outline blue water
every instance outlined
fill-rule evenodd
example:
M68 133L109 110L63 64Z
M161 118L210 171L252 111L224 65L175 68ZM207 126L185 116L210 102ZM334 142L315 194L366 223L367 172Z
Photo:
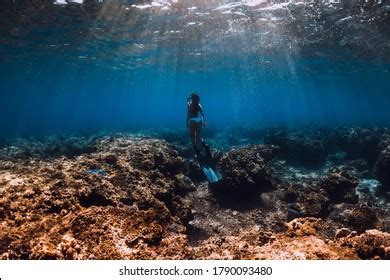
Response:
M163 22L168 25L180 16L190 22L189 14L176 13L151 16L147 8L130 10L130 18L148 13L149 24L143 23L142 28L132 30L133 39L115 36L115 30L110 32L110 26L116 26L115 22L101 19L84 22L81 26L74 22L79 16L80 3L72 8L54 5L47 11L32 11L21 4L16 7L10 1L3 7L9 24L1 29L0 60L0 136L33 135L100 130L110 130L114 131L145 128L185 128L186 100L192 91L199 92L209 126L216 128L222 128L234 125L264 125L282 123L290 125L308 123L333 125L369 123L375 125L388 125L390 121L390 34L385 31L377 31L376 42L370 43L370 38L360 37L354 46L342 47L343 32L334 43L326 41L328 37L322 38L324 44L310 44L300 47L301 40L309 40L297 31L291 39L273 25L263 27L262 34L267 34L268 27L273 37L250 37L258 32L250 26L243 33L222 31L217 34L209 34L203 29L189 35L160 41L152 41L153 27ZM105 26L104 40L82 32L86 25L96 26L102 20ZM359 49L379 41L382 47L366 55L360 54ZM51 12L55 18L56 26L36 21L40 14L49 17ZM35 15L28 23L22 23L19 11ZM389 24L389 15L383 12L381 21L377 25ZM279 40L291 40L293 48L280 44ZM217 13L214 8L224 4L214 1L212 13ZM134 46L141 43L140 51L134 51ZM340 11L338 17L343 18L348 15ZM13 22L19 28L15 31L11 27ZM365 34L354 27L357 35ZM13 16L12 8L18 12L18 16ZM267 40L267 48L261 44ZM148 35L142 35L148 29Z

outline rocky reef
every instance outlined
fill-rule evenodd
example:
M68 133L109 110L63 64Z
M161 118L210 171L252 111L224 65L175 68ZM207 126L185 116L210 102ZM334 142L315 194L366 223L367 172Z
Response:
M336 236L334 240L324 239L318 234L318 230L323 222L321 219L309 218L297 218L286 224L286 233L274 234L262 231L258 228L254 228L244 231L237 235L230 236L223 238L212 238L204 242L199 247L195 248L195 253L199 258L214 259L358 259L363 258L390 259L390 234L375 230L369 230L362 234L350 233L346 236L341 237Z
M256 146L250 146L243 148L234 149L224 154L219 160L217 166L221 173L223 179L218 182L210 185L210 187L216 197L218 197L221 201L230 200L239 203L246 203L254 198L257 199L261 193L269 191L275 188L273 180L267 162L275 156L279 148L275 146L268 146L258 145Z
M390 191L390 145L389 145L381 152L377 160L375 167L375 171L376 175L378 178L382 183L385 190Z
M281 148L281 153L285 159L292 163L308 167L315 167L321 165L325 160L329 149L323 139L319 139L314 137L309 137L301 133L291 134L284 130L270 130L265 138L265 143L276 145Z
M194 187L183 174L185 163L176 152L162 141L120 137L103 137L96 141L94 147L96 152L84 154L74 158L69 158L64 156L52 159L32 158L15 159L11 165L9 161L3 161L3 171L1 175L2 195L1 208L2 212L1 249L4 258L41 259L83 259L156 258L160 255L154 248L166 249L164 254L185 258L171 245L175 242L184 243L185 224L192 218L189 203L182 197ZM45 145L39 145L31 154L39 154L41 148L45 149Z
M231 137L236 136L235 146L221 151L213 150L216 165L224 178L216 184L208 184L193 158L187 143L178 140L180 133L162 134L161 140L156 133L153 137L128 134L48 137L41 139L13 139L2 141L0 148L0 255L2 259L390 259L390 210L388 198L389 182L389 130L376 128L294 129L246 129L246 139L242 140L230 130L226 133ZM209 142L217 143L216 135Z

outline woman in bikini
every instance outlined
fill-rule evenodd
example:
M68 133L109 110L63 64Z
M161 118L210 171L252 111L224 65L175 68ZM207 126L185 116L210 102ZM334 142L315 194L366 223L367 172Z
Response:
M187 101L187 127L188 127L191 140L193 148L197 155L199 155L199 150L198 145L201 144L204 146L206 145L202 137L201 138L201 133L202 127L207 125L205 119L203 110L200 104L200 98L198 94L194 92L191 96Z

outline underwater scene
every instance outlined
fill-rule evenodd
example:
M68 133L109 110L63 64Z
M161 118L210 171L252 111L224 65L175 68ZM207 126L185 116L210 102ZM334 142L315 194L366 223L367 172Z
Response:
M82 260L105 259L224 259L390 259L390 0L1 0L0 8L0 259L75 259Z

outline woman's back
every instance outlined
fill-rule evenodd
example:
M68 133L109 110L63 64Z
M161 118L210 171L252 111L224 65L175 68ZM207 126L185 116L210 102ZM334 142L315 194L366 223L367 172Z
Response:
M199 117L199 112L200 114L201 107L199 103L197 104L195 104L191 102L189 102L188 105L188 118L192 118Z

